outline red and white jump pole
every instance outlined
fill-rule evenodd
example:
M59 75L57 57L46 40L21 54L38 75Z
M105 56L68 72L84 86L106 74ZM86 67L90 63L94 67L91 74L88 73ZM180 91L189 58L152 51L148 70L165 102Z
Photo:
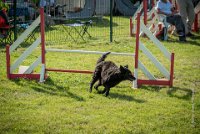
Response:
M42 66L40 74L40 82L43 82L45 79L46 71L45 56L45 25L44 12L44 8L40 8L41 18L40 16L41 24L40 26L41 30L40 28L41 32L41 60Z
M148 6L147 8L148 4L148 1L147 0L143 0L143 4L144 16L144 24L147 25L147 10Z
M9 49L10 51L10 45L7 45L6 48L6 58L7 72L7 78L10 79L10 73L11 75L10 70L10 54Z
M171 54L171 59L170 72L170 81L169 86L172 87L173 87L174 71L174 53Z
M40 16L41 22L41 26L40 24L41 28L40 26L41 30L40 28L41 32L41 48L42 60L42 64L45 64L45 25L44 12L44 8L40 8L41 18Z
M40 42L42 43L41 47L42 53L41 55L42 59L41 58L42 64L46 65L45 64L45 37L44 30L45 32L44 26L45 28L44 17L44 10L42 7L40 10L40 18L38 18L30 25L28 29L26 29L12 45L7 45L6 48L6 55L7 73L7 78L10 79L22 78L33 79L40 79L41 75L39 73L24 73L20 74L18 73L14 73L14 70L22 63L24 59L30 55L33 50L40 44ZM11 65L11 54L31 33L40 23L41 25L41 39L39 36L31 46L27 48L19 58ZM39 64L40 58L38 58L34 63L34 65ZM31 70L35 67L31 66L32 68L29 67L28 70L31 72L33 72L29 70Z
M138 86L138 78L137 80L138 76L138 67L139 53L139 42L140 36L139 38L140 30L140 13L138 13L137 16L137 22L136 37L136 41L135 56L135 68L134 75L136 79L134 83L134 88L137 88Z
M134 74L136 78L136 79L134 83L134 87L137 88L143 85L148 85L163 86L167 86L171 87L173 86L174 68L174 53L172 53L170 54L166 49L159 41L156 37L153 36L153 35L145 25L140 19L140 13L138 13L137 16L137 24L136 35L136 39L135 58L135 69ZM142 30L154 43L169 60L170 62L170 70L169 74L168 72L165 68L150 52L140 41L140 36L139 36L141 31L139 30ZM149 72L145 66L140 63L140 67L139 64L139 50L141 50L152 62L161 72L168 79L157 79ZM150 79L140 79L139 77L138 70L139 68L142 69L143 73L147 75L149 78Z

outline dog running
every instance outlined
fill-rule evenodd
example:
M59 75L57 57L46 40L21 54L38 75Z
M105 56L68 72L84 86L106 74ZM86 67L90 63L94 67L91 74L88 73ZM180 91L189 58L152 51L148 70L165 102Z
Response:
M112 52L108 52L104 54L98 59L96 66L90 85L90 92L92 92L93 85L98 81L98 84L93 87L101 94L105 94L105 96L108 96L109 94L110 88L114 87L115 86L121 82L121 81L128 80L132 81L136 79L128 68L128 66L122 66L118 67L116 64L111 61L105 61L106 57ZM104 86L104 90L102 91L98 91L98 87L100 86Z

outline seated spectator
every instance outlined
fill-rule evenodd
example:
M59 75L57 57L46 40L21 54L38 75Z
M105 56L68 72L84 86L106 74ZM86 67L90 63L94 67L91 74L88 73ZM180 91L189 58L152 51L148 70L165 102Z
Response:
M33 20L35 19L36 9L36 4L34 3L30 0L24 0L25 7L29 8L28 9L29 15L30 15L30 19Z
M177 33L179 36L179 41L184 42L186 41L185 31L185 27L181 17L172 5L168 0L160 0L157 2L156 9L158 14L161 14L166 15L166 21L172 25L174 25L176 28Z
M8 23L10 23L8 19L8 18L6 10L8 9L4 9L0 10L0 37L1 39L4 38L8 37L11 29L13 27Z

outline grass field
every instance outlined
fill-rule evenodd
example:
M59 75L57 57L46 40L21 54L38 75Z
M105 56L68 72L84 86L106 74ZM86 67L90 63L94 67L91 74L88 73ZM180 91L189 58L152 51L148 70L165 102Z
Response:
M175 51L175 76L173 88L163 87L143 86L138 89L132 89L132 83L127 81L123 82L111 89L109 97L98 94L94 89L92 93L88 93L89 84L91 79L91 75L81 74L57 73L48 73L49 77L44 83L38 83L38 81L32 81L24 79L12 80L7 80L6 75L5 46L0 46L0 133L17 133L21 134L34 133L118 133L180 133L192 134L190 133L200 133L200 32L193 39L189 38L187 43L178 43L177 37L171 36L168 42L163 42L164 45L170 52ZM47 44L47 48L51 47L55 48L74 49L88 50L109 51L134 53L135 37L121 37L111 43L103 43L94 40L90 40L85 43L71 43ZM95 66L96 61L100 55L87 55L77 54L55 53L47 53L47 66L57 68L67 68L89 70L93 70ZM133 71L134 61L133 57L113 56L109 56L107 60L113 60L119 65L124 65L128 64ZM153 53L168 67L169 63L164 60L164 58L149 40L144 38L142 40ZM162 78L162 76L148 60L143 54L141 57L142 61L148 65L150 69L157 77ZM31 63L40 52L39 47L24 63L24 65ZM20 47L13 55L12 62L16 59L26 47ZM41 68L37 67L36 72Z

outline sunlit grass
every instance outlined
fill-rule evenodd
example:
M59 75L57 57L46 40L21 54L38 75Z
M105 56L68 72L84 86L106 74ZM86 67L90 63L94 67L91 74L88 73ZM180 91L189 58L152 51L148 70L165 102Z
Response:
M132 83L127 81L123 82L111 89L110 96L106 97L97 93L94 89L92 93L88 93L89 84L91 79L91 75L83 74L57 73L48 73L49 77L44 84L37 81L32 81L23 79L13 80L7 80L6 75L5 46L0 48L0 133L199 133L200 129L200 96L199 92L200 88L200 34L198 33L196 39L188 39L188 43L179 43L176 36L170 36L169 41L162 42L170 52L175 51L175 76L173 88L144 86L138 89L132 89ZM109 43L108 37L102 38L103 43L92 39L83 44L83 42L77 43L69 42L47 43L47 48L74 49L85 50L121 52L134 53L135 37L124 37L114 38L113 43ZM96 61L100 55L55 53L49 51L46 55L47 67L66 69L74 69L93 70L95 66ZM132 72L134 68L134 57L114 56L109 55L107 59L116 62L117 65L124 65L128 64ZM153 45L148 39L143 38L142 41L158 58L167 67L169 66L164 57ZM163 77L143 54L141 59L157 77L161 78ZM38 47L28 59L24 61L23 65L28 65L34 61L40 53L40 49ZM12 54L12 63L25 49L23 46ZM41 67L37 67L35 72L39 72ZM194 111L191 110L194 103ZM143 78L143 73L139 75Z

